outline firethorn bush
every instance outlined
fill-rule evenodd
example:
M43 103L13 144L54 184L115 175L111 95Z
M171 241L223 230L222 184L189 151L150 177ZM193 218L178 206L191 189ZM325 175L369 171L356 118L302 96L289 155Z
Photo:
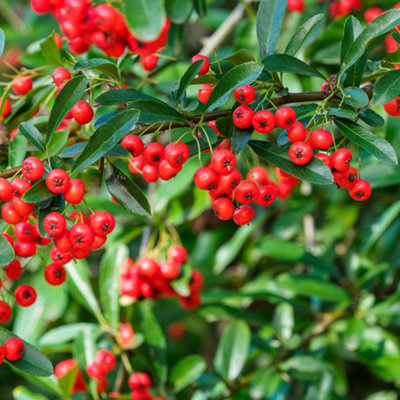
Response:
M0 56L0 398L22 400L67 399L175 400L271 399L339 399L396 400L400 389L399 293L400 183L400 123L400 3L387 0L263 0L259 1L153 0L94 1L86 0L1 1Z

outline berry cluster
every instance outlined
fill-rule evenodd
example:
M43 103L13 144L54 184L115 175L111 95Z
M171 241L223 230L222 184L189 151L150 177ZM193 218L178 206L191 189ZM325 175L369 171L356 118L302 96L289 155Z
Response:
M10 362L14 362L19 360L23 356L25 349L25 347L23 341L18 338L10 338L5 341L4 346L0 346L0 366L4 361L5 359Z
M182 265L186 262L187 254L185 248L179 245L172 245L167 252L167 259L160 262L153 258L145 256L139 259L136 263L130 258L126 259L120 269L120 295L127 299L124 302L132 301L144 298L159 298L164 295L170 297L177 295L182 306L187 309L197 308L200 304L200 299L199 292L203 284L203 279L201 274L197 271L192 271L189 283L190 295L186 297L181 296L172 288L171 283L182 275Z
M72 53L79 54L86 53L92 44L96 45L109 56L114 57L120 57L127 48L133 53L140 55L142 57L141 64L147 69L151 69L155 67L158 57L153 55L167 43L170 21L166 19L158 38L152 41L145 42L137 39L127 26L124 15L109 4L100 4L93 7L90 0L31 0L31 6L34 11L41 14L49 12L56 18L60 26L60 30L67 38L69 47Z
M121 141L121 145L130 152L133 158L129 162L128 167L132 174L141 174L144 180L148 182L156 182L159 178L165 181L169 180L174 177L177 173L181 171L183 164L189 159L189 147L184 143L179 141L170 143L165 148L161 143L155 142L151 142L145 146L140 137L130 134Z

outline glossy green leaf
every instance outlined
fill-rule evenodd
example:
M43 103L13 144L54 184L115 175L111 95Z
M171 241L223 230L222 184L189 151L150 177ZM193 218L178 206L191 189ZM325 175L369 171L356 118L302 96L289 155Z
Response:
M40 43L40 47L43 55L45 59L49 62L54 65L61 66L63 66L63 64L60 50L55 42L54 33L53 33Z
M134 214L144 216L149 216L151 213L150 205L142 190L134 183L132 179L127 176L113 164L109 164L106 168L106 183L109 190L118 203L126 209Z
M61 90L57 96L50 114L47 130L47 144L51 141L55 131L67 114L71 109L82 97L85 91L87 83L87 80L85 76L79 76L69 80Z
M379 127L383 126L385 122L383 118L378 114L374 111L370 109L363 109L359 115L360 119L366 123L367 124L374 127Z
M185 72L180 79L178 89L176 93L176 101L177 105L179 103L181 98L184 93L201 68L201 67L204 62L203 60L199 60L190 65L190 66Z
M151 96L142 93L136 90L132 89L121 89L119 90L111 90L104 93L99 96L95 99L96 103L106 106L117 105L135 101L138 100L153 100L157 101L157 99Z
M166 10L167 14L171 21L177 24L182 24L187 21L191 13L192 9L192 0L166 0L165 5Z
M348 88L343 90L343 99L345 104L347 104L352 107L357 108L361 108L367 106L369 101L368 95L365 92L365 91L359 88Z
M262 0L259 4L256 21L256 28L259 47L260 58L263 59L265 56L273 54L278 40L283 19L286 8L287 0Z
M24 136L17 134L12 141L8 144L8 161L10 167L14 167L21 166L22 162L25 160L27 151L28 143Z
M134 128L139 116L139 113L133 110L125 111L115 116L97 129L90 138L87 145L73 165L72 172L78 172L92 164L107 154L128 132Z
M139 40L146 41L151 41L157 39L161 31L165 17L164 2L161 0L127 0L123 2L124 12L128 26Z
M249 62L253 62L256 61L252 53L246 49L241 49L228 56L221 59L221 60L225 60L230 62L234 65L238 65Z
M399 95L400 91L400 70L392 70L394 71L389 71L381 78L377 81L374 87L374 95L373 100L375 105L381 105L387 103Z
M276 332L278 336L283 340L288 340L292 335L294 324L294 311L292 306L288 303L280 303L276 308L274 312L273 321L273 325Z
M165 103L160 101L148 100L137 100L132 103L129 108L140 111L140 116L139 121L142 123L158 123L171 121L186 122L186 120L183 115L174 108Z
M0 266L6 265L12 262L14 258L14 252L13 248L9 242L8 242L4 236L0 235Z
M59 154L60 150L66 145L70 133L69 130L62 130L64 131L59 131L54 135L52 140L49 144L48 151L49 156L53 156Z
M46 185L45 180L40 180L32 186L31 187L28 191L23 194L22 200L29 203L34 203L36 204L40 202L48 200L56 196L56 195L48 190Z
M4 50L5 44L5 35L3 29L0 28L0 58L2 55Z
M296 372L300 372L310 374L321 374L328 366L322 361L314 357L306 355L297 355L292 357L283 363L281 363L281 368L286 371L294 370Z
M230 382L236 379L240 374L248 356L251 334L248 325L243 321L237 321L232 323L224 329L217 350L214 360L214 367L217 372Z
M262 62L268 72L284 72L297 74L309 76L315 76L323 78L323 75L313 67L298 59L292 56L284 54L274 54L263 58Z
M316 14L309 19L297 29L287 45L284 53L291 56L294 56L308 37L313 30L322 20L324 18L324 14Z
M202 357L198 355L189 355L182 359L175 365L170 374L170 381L176 393L180 391L200 378L206 369L206 363Z
M247 84L251 84L262 72L262 67L257 63L253 62L249 62L237 66L228 71L218 82L215 86L206 105L206 110L209 112L224 104L228 100L229 96L235 89Z
M305 166L295 166L288 156L288 146L278 146L274 144L266 142L251 140L249 144L256 154L262 158L286 172L300 179L308 181L312 183L324 185L332 183L332 174L328 167L322 162L314 157L310 163Z
M36 348L23 340L25 348L22 358L17 361L10 363L7 360L6 363L10 364L14 367L26 373L34 376L45 377L49 376L53 374L53 368L51 362ZM5 328L0 326L0 343L4 344L6 340L12 338L17 336Z
M355 123L350 121L336 119L335 123L347 138L380 160L387 163L398 165L397 156L391 144L378 135L368 131L366 129Z
M76 323L74 324L69 324L60 326L49 330L39 339L38 344L40 347L44 347L53 346L59 344L64 344L73 341L77 337L78 333L86 329L92 329L96 327L96 325L91 323Z
M250 139L251 136L254 130L253 126L247 129L241 129L234 126L231 137L232 149L233 153L237 154L238 153L243 149Z
M118 330L120 321L119 286L119 274L120 268L124 261L129 255L129 251L126 245L120 244L108 247L102 258L100 265L99 278L100 296L104 311L104 315L106 319L115 330Z
M58 381L54 375L46 377L33 376L28 373L26 373L19 369L13 367L10 363L10 366L13 372L21 377L26 381L30 383L36 387L40 388L54 395L59 396L62 398L63 394L59 387Z
M27 139L39 149L43 151L45 151L46 147L45 141L43 136L42 133L29 122L22 122L18 127L19 132Z
M120 73L118 68L116 64L111 61L107 59L101 58L92 58L88 62L84 64L78 63L75 64L73 69L78 71L88 69L97 71L105 74L113 78L118 82L120 79Z

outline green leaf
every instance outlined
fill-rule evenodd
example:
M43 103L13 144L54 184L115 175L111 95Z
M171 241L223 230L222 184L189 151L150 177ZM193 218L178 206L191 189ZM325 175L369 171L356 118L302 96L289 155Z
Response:
M381 116L374 111L370 109L363 109L359 115L360 119L369 125L375 127L379 127L383 126L385 121L384 120Z
M115 330L118 330L120 318L119 289L119 274L120 268L125 259L128 257L129 253L128 247L120 243L115 245L107 248L107 249L101 260L100 266L99 277L100 296L104 311L104 315L106 319Z
M182 24L187 21L191 13L192 9L192 4L191 0L166 0L165 5L168 16L174 24Z
M278 336L281 340L288 340L292 335L294 324L294 311L292 306L288 303L280 303L276 308L274 312L273 321L273 325L276 332Z
M156 318L148 305L144 303L139 303L138 307L141 319L140 325L140 329L144 336L147 345L149 349L149 352L155 372L157 383L165 383L167 378L167 363L166 340L163 332Z
M380 136L368 131L364 128L351 121L335 119L335 123L347 138L380 160L389 164L397 165L398 162L396 154L391 144L381 137Z
M251 336L250 330L247 324L243 321L237 321L232 323L227 327L223 331L214 360L214 367L217 372L230 382L236 379L240 374L248 356Z
M45 59L49 62L54 65L61 66L63 66L63 64L60 50L55 42L54 33L53 33L40 43L40 47L43 55Z
M69 80L61 90L56 98L50 114L49 121L47 129L47 143L51 142L54 133L60 124L67 114L71 109L82 97L85 92L87 81L86 76L79 76Z
M16 167L21 165L25 158L28 144L26 138L20 134L17 134L14 138L9 144L8 149L8 161L10 167Z
M36 204L40 202L48 200L56 196L56 195L48 190L46 184L45 180L40 180L40 181L34 184L28 191L23 194L22 200L29 203L34 203Z
M148 100L137 100L132 103L128 108L140 111L140 123L158 123L171 121L186 122L186 120L182 114L167 104L160 101Z
M74 323L76 324L63 325L52 329L48 331L39 339L38 343L40 347L50 347L55 345L64 344L73 341L77 337L78 333L84 330L91 329L96 327L96 325L89 323Z
M347 50L344 57L341 69L341 73L347 71L351 66L355 64L360 57L364 54L366 48L373 39L388 32L396 26L400 24L400 10L391 9L376 18L367 25L356 39Z
M281 363L280 367L285 371L294 370L297 372L300 372L310 374L321 374L325 369L326 371L327 366L324 362L314 357L306 355L297 355L290 358L286 362Z
M151 41L157 39L161 31L164 22L165 16L164 4L163 0L127 0L123 2L124 12L128 26L139 40L146 41Z
M133 89L120 89L118 90L111 90L104 93L99 96L95 99L95 102L105 106L124 104L130 102L138 100L151 100L158 101L155 97L150 96Z
M324 185L332 183L332 175L330 169L321 161L313 157L312 161L305 166L298 166L293 164L288 156L288 146L278 146L274 144L260 141L253 140L248 143L254 151L262 158L286 172L298 178L312 183Z
M72 389L75 383L79 367L77 364L76 366L67 372L63 377L58 380L59 382L60 389L61 389L66 399L70 396Z
M5 362L13 367L33 376L45 377L49 376L53 374L53 368L51 363L38 349L26 342L21 339L24 342L25 350L22 358L17 361L10 363L6 360ZM0 344L3 345L5 341L12 338L17 336L5 328L0 326Z
M343 98L345 103L352 107L356 108L360 108L364 107L369 104L369 99L367 93L366 95L365 91L359 88L348 88L343 90L343 94L344 94Z
M49 156L53 156L57 154L59 154L60 150L65 146L69 137L69 130L64 130L62 131L57 131L52 140L49 144L48 151Z
M283 19L286 7L287 0L261 0L257 12L256 25L257 35L259 46L260 57L261 59L268 55L273 54L278 40Z
M95 356L96 350L96 341L98 334L98 329L94 328L85 328L79 332L75 340L73 350L73 355L82 369L85 370L87 365L89 365L93 360Z
M84 64L78 63L75 64L73 69L77 71L88 69L98 71L105 74L118 81L120 80L120 73L118 67L111 61L107 59L99 58L92 58L88 62Z
M17 386L12 392L13 400L48 400L48 398L43 395L31 392L31 391L26 388L22 386Z
M65 265L65 268L67 272L67 283L71 293L75 300L93 314L100 320L105 320L101 313L99 304L92 288L89 275L89 266L86 260L80 259L75 262L71 262Z
M107 154L129 131L133 129L139 117L139 112L132 110L125 111L113 117L97 129L90 138L86 146L78 158L73 165L72 172L78 172L92 164Z
M247 129L241 129L234 126L233 129L231 138L232 148L233 153L237 154L238 153L243 149L248 142L255 128L251 127Z
M250 393L253 398L257 399L268 398L272 398L278 394L279 390L279 386L283 386L284 382L282 378L280 373L276 370L276 368L271 366L271 367L257 369L257 370L252 377L250 383Z
M179 361L174 367L171 372L170 377L170 381L176 393L180 391L200 378L206 369L206 363L202 357L198 355L189 355Z
M308 297L316 297L322 300L333 301L349 301L350 297L347 291L331 283L320 281L322 280L310 277L286 273L280 275L277 280L280 285L291 290L298 295Z
M0 58L2 55L4 50L5 44L5 35L3 29L0 28Z
M312 17L299 27L294 34L290 40L286 48L284 53L293 57L299 49L310 34L319 23L324 18L324 14L317 14Z
M182 96L185 92L188 87L199 71L204 61L203 60L199 60L190 65L190 66L185 72L180 79L178 89L176 93L176 103L177 105L180 101Z
M284 72L305 75L310 76L314 76L323 77L323 75L313 67L294 57L289 55L283 54L274 54L263 58L262 62L268 72Z
M119 204L129 211L136 215L147 216L151 215L151 210L150 205L146 197L140 188L127 176L113 164L109 164L106 168L106 183L110 192Z
M239 65L244 63L256 61L252 53L246 49L241 49L228 56L221 59L221 60L225 60L230 62L234 65Z
M37 129L29 122L22 122L18 127L19 132L27 139L39 149L43 151L47 150L46 149L46 146L44 138L41 132Z
M374 95L373 99L375 105L382 105L387 103L399 95L400 91L400 70L394 70L388 72L381 78L377 81L374 87Z
M193 0L195 10L200 17L206 16L205 15L207 11L207 4L206 0Z
M206 105L206 111L209 112L224 104L228 100L229 96L235 89L247 84L251 84L262 72L262 68L257 62L249 62L236 66L226 73L218 82L215 86Z
M13 248L9 242L8 242L4 236L0 235L0 266L3 266L8 264L12 262L14 258L14 252Z

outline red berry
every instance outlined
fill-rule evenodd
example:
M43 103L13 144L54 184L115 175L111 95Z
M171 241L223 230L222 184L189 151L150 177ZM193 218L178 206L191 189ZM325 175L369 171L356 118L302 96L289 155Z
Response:
M364 18L367 23L369 23L383 13L382 9L378 7L370 7L364 11Z
M154 142L150 143L144 147L143 156L146 162L151 165L154 166L158 166L163 158L165 149L163 145L157 142Z
M371 193L371 187L368 181L367 181L363 179L356 179L353 185L349 190L349 193L352 198L353 199L357 201L364 201L368 199L370 197Z
M197 292L201 290L203 286L203 277L200 272L193 270L191 276L189 283L189 286L192 292Z
M165 260L160 263L159 266L161 276L166 279L171 280L176 278L179 277L180 273L181 273L181 269L178 263L169 260Z
M63 46L63 41L61 37L58 33L54 33L54 39L57 46L60 50L61 50Z
M76 259L82 259L87 257L91 252L91 246L89 247L82 247L84 248L73 247L71 251L71 255Z
M35 207L36 206L32 203L27 203L23 201L18 197L14 197L11 199L11 203L14 210L22 217L27 216L33 212Z
M337 150L331 155L332 167L337 171L342 172L346 171L349 167L352 160L352 155L351 151L345 148L341 148Z
M13 192L11 184L4 178L0 178L0 200L5 202L9 201L12 197L13 196Z
M71 77L70 73L66 68L62 67L59 67L55 69L52 75L52 78L54 82L58 87L63 83L67 82Z
M68 173L63 170L59 169L53 169L46 177L46 185L49 191L56 194L63 193L68 188L70 179Z
M296 121L296 113L293 108L287 106L283 106L277 110L275 114L276 122L277 126L283 129L286 129L291 127Z
M5 301L0 300L0 324L4 324L9 321L10 317L11 319L12 312L11 308L8 303L4 302Z
M31 224L27 222L20 222L14 226L14 234L17 240L24 241L34 241L36 232L34 226Z
M187 253L186 249L182 246L178 245L173 245L168 248L167 253L167 257L177 264L182 264L186 261L187 257Z
M18 279L21 275L22 271L21 270L21 262L16 259L9 264L5 266L4 270L8 279L13 280L14 280Z
M239 184L242 178L240 173L237 169L233 169L229 174L221 175L220 174L218 189L220 189L223 191L220 193L231 193Z
M92 120L94 114L93 110L89 104L89 103L83 100L80 100L75 104L71 110L71 113L76 122L80 124L80 125L84 125L88 123Z
M25 285L20 285L22 286L17 287L14 293L14 297L17 304L24 307L28 307L30 306L36 301L37 297L36 291L31 286Z
M128 150L132 155L133 157L137 157L141 155L143 151L144 147L143 143L141 139L141 138L136 135L131 134L124 137L121 142L121 146Z
M16 178L12 180L11 185L12 191L14 196L21 198L25 192L29 189L30 189L31 185L27 180L20 178Z
M11 108L11 103L8 99L6 100L5 101L4 106L2 111L1 116L4 117L8 116L11 112L12 106ZM0 103L0 107L1 109L2 102L1 100Z
M130 323L124 323L123 325L122 323L118 331L118 336L117 336L119 343L120 343L124 346L126 346L133 342L134 336L134 332Z
M83 223L79 223L72 226L69 232L69 238L74 248L79 249L89 247L92 243L94 238L94 234L92 228L87 224Z
M106 373L108 373L115 368L116 362L115 356L113 354L110 350L102 349L96 353L96 354L92 363L100 365L102 370Z
M384 105L384 108L387 114L391 116L399 116L400 114L400 103L399 105L400 99L400 95Z
M102 236L106 236L112 232L115 226L115 220L114 216L110 213L106 211L97 211L90 215L89 219L90 223L90 227L91 227L95 235Z
M44 165L43 164L41 160L35 157L30 157L26 159L25 159L22 165L21 171L25 178L26 178L32 181L36 181L42 177L45 171Z
M194 177L194 183L199 189L206 190L210 190L216 188L218 185L218 178L217 174L214 170L214 169L207 167L203 167L205 168L200 168L195 172Z
M27 93L32 89L33 83L31 78L27 77L20 76L13 79L12 85L12 89L16 94L20 95L24 95Z
M93 241L90 247L92 251L100 248L103 246L107 239L106 236L103 236L95 235L93 239Z
M287 133L289 141L293 143L299 141L305 141L307 134L306 130L304 126L301 122L297 121L292 125L292 126L287 129Z
M16 224L20 222L22 218L20 214L14 209L11 203L8 203L3 206L1 213L1 215L4 221L9 224Z
M241 129L246 129L251 127L254 114L254 111L250 108L247 106L243 105L236 108L233 114L233 122L235 126Z
M0 365L4 362L5 356L4 349L1 345L0 347Z
M272 131L275 127L276 123L275 117L273 113L267 110L260 110L254 114L252 121L252 124L254 128L257 132L264 133L268 133Z
M129 377L128 384L131 390L146 390L151 386L151 382L150 377L145 373L138 372L134 373Z
M34 242L29 242L17 241L14 247L15 254L19 257L29 257L33 256L36 252L36 246Z
M216 172L220 174L225 175L229 174L235 167L236 163L236 156L229 150L226 149L216 150L211 159L211 166Z
M213 85L211 84L202 84L199 89L198 92L198 98L200 102L204 104L207 103L209 98L211 94L213 89Z
M259 191L259 194L256 200L256 203L261 206L267 206L273 203L275 200L277 193L275 186L268 184L269 185L260 186L258 187Z
M60 252L66 253L69 252L72 248L73 247L71 241L70 242L69 231L67 230L65 230L63 234L54 238L54 242Z
M156 182L158 179L158 172L157 167L148 164L143 167L142 175L144 180L148 182Z
M303 0L288 0L287 3L287 9L294 12L303 12L305 8L305 4Z
M9 242L12 247L14 246L14 240L9 234L1 232L0 235L1 236L2 236Z
M247 205L241 205L240 207L235 210L233 217L234 222L238 225L244 225L249 223L254 217L254 211L252 207Z
M181 165L175 166L170 165L167 160L163 159L158 166L158 175L162 180L166 181L176 176L177 173L181 171L182 167Z
M343 172L339 172L335 174L335 183L337 183L340 187L345 188L351 188L354 184L357 179L358 174L356 169L350 166L347 171Z
M237 187L234 192L234 196L235 200L242 204L249 204L255 201L257 198L259 194L259 190L257 186L253 181L247 180L242 180Z
M79 179L70 179L69 184L67 188L64 193L64 198L68 203L73 204L79 204L82 200L84 196L85 192L85 186L83 181Z
M201 303L200 295L196 292L192 292L189 297L179 297L179 300L181 305L184 309L191 310L198 308Z
M157 65L159 58L157 55L144 55L139 58L139 63L144 70L148 71L152 71Z
M145 165L146 164L144 159L142 156L138 156L133 159L130 160L128 166L129 169L132 174L138 174L142 172Z
M319 153L315 154L316 155L314 156L318 158L323 162L324 162L326 166L330 169L332 168L332 164L331 159L327 154Z
M30 0L31 6L34 12L41 14L43 14L49 12L51 9L51 4L50 0Z
M18 338L11 338L7 340L6 341L3 346L5 358L9 361L14 362L18 360L23 356L25 349L25 348L24 344L22 340Z
M155 277L158 271L159 267L158 263L152 258L148 257L142 257L138 262L138 269L141 275L142 275L146 277L151 278Z
M250 180L254 182L258 185L264 185L268 184L269 180L269 176L267 170L260 166L259 167L255 167L250 170L247 175L247 180Z
M72 258L71 253L68 252L64 253L59 250L57 246L52 246L51 250L50 251L50 257L53 262L54 263L58 265L64 265L68 263Z
M66 278L66 272L64 267L60 265L52 264L51 264L46 267L44 271L44 275L45 279L50 285L57 286L65 282Z
M308 141L312 147L320 149L328 149L332 144L333 140L332 135L329 131L322 129L316 129L310 133L309 141Z
M67 226L67 222L64 216L61 214L57 212L54 212L50 213L44 218L43 223L43 227L47 234L51 236L55 236L56 237L62 235L66 230Z
M214 199L213 205L213 209L217 217L221 220L228 220L232 218L235 210L234 206L232 202L232 201L225 197L222 197L215 200Z
M293 163L297 165L303 165L307 164L311 161L313 153L312 148L309 143L299 142L295 142L290 146L289 151L289 156Z
M188 160L190 152L189 153L189 148L185 143L181 142L169 143L165 148L164 156L166 160L171 166L178 167L185 163Z
M192 63L193 63L199 60L204 60L198 73L198 75L203 75L207 73L208 73L209 69L210 66L208 57L203 55L196 55L192 57Z
M255 92L254 88L250 85L246 85L235 89L234 94L236 101L242 104L248 104L255 100Z

